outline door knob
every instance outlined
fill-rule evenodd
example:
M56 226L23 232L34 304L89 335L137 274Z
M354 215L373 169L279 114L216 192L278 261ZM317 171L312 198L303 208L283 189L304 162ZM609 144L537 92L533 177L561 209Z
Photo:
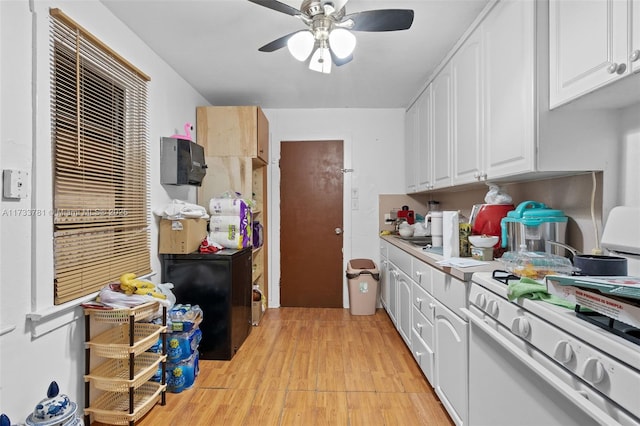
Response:
M335 227L335 231L336 235L341 235L343 231L341 228L337 227L336 229Z

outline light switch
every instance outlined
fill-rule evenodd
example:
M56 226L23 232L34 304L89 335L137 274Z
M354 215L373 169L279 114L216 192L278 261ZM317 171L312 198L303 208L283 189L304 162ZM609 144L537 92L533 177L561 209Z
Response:
M5 198L16 199L26 198L28 195L28 186L29 172L22 170L15 170L5 169L3 172L3 194Z

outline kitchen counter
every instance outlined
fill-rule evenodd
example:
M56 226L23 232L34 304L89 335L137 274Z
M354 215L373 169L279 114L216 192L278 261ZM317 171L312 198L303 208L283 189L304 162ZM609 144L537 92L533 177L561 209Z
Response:
M382 239L435 268L436 268L461 280L466 282L470 281L473 273L478 272L490 272L503 266L499 261L487 261L485 265L465 268L444 267L436 263L444 258L443 256L427 251L422 248L404 240L397 235L391 235L386 235L379 237Z

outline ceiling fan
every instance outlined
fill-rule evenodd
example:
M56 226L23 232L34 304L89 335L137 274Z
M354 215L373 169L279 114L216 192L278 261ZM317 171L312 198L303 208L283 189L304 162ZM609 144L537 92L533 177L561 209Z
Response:
M407 9L389 9L371 10L353 13L346 15L345 3L349 0L303 0L299 10L276 0L249 0L249 1L273 10L299 18L308 28L291 33L272 41L259 48L263 52L272 52L287 46L293 57L300 61L306 61L310 56L309 69L323 73L330 73L332 63L339 67L353 60L353 52L357 41L351 31L383 32L409 29L413 23L414 11Z

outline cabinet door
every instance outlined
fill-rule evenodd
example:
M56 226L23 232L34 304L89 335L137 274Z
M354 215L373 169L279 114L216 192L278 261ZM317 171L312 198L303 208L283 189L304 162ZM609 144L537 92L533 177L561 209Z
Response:
M433 172L434 162L433 147L432 124L432 88L430 84L418 99L419 107L417 119L418 123L418 147L417 152L418 190L423 191L428 190L433 188Z
M400 272L397 285L398 295L397 323L396 323L398 330L410 350L411 348L412 311L411 290L412 283L405 273Z
M631 32L629 54L630 67L632 72L640 72L640 0L631 0L630 7L631 18L630 22L631 28L629 29Z
M482 140L481 113L482 109L481 36L480 31L475 31L465 42L451 60L453 100L453 135L452 139L453 153L453 185L472 182L480 179L482 174Z
M269 125L268 121L261 108L257 107L256 109L257 119L257 144L256 157L264 163L267 164L269 163Z
M389 297L389 278L388 261L386 258L382 258L380 264L380 299L381 303L384 308L388 311Z
M416 101L407 111L405 117L405 171L406 189L407 193L413 193L417 192L417 157L415 153L417 146L417 117L419 106Z
M550 28L550 107L554 108L620 78L626 71L628 54L627 45L628 24L627 19L627 1L615 0L583 0L577 1L551 0L549 14Z
M433 110L432 114L433 118L433 141L434 163L434 188L450 187L451 183L451 106L451 70L449 63L438 75L432 83Z
M467 424L468 408L468 370L467 366L468 358L467 328L468 324L441 304L436 301L435 322L435 361L434 365L435 373L435 391L455 423L459 426Z
M535 87L534 80L534 57L535 47L534 26L536 1L504 0L497 4L480 27L483 34L484 80L485 93L484 98L485 129L484 142L485 171L488 179L512 175L534 170L535 165L534 100Z
M388 288L389 295L388 302L387 311L393 323L398 327L397 317L398 295L398 285L399 277L400 273L397 267L392 263L388 261Z

